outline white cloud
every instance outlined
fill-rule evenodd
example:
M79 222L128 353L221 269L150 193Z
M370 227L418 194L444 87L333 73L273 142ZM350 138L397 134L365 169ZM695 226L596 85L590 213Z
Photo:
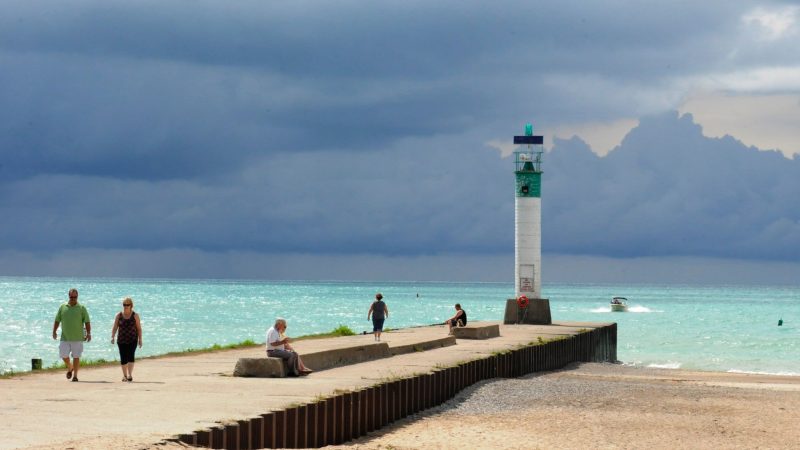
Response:
M513 153L517 146L511 142L507 139L496 139L485 142L486 145L500 152L500 158L507 158Z
M797 15L800 7L794 6L791 6L776 10L770 10L760 7L753 9L742 17L742 20L748 27L755 28L761 39L768 41L774 41L786 36L794 32L794 26L797 20Z
M762 149L779 149L788 157L800 153L800 134L798 134L797 125L800 121L800 94L742 95L716 93L696 93L688 98L679 109L681 113L691 113L697 122L702 125L704 135L711 137L719 137L730 135L740 140L747 145L755 146Z
M574 136L578 136L590 146L594 152L600 155L605 155L611 150L619 144L628 132L639 124L638 119L621 119L616 121L606 122L590 122L575 124L567 124L559 125L553 128L548 136L548 140L547 147L551 149L554 138L568 139Z

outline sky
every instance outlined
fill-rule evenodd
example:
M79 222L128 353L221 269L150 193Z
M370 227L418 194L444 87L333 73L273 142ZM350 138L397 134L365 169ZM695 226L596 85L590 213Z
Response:
M0 275L190 278L513 281L514 236L512 137L530 121L545 138L542 233L544 282L630 282L797 283L800 278L800 131L800 6L790 2L495 2L484 4L470 2L80 1L5 1L0 26Z

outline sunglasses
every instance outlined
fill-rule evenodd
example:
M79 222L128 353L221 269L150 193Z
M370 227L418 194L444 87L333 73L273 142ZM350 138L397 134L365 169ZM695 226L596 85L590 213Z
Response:
M133 306L131 305L133 304L129 304L123 303L122 306L127 307Z
M79 297L75 296L71 296L68 298L72 299L76 299Z

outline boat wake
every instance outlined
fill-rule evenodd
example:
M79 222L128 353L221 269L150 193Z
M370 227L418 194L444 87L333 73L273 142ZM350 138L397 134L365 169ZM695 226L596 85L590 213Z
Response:
M657 310L653 310L647 307L643 306L629 306L626 311L632 313L659 313L664 311ZM610 313L612 312L609 306L604 306L602 307L594 308L588 311L594 313Z
M644 306L640 306L636 305L638 306L629 306L628 308L628 312L641 313L663 312L664 311L651 310L651 309Z

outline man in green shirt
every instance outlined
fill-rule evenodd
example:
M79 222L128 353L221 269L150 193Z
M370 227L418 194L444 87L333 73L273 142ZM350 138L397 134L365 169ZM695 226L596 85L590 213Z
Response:
M74 382L78 382L78 372L84 341L91 342L91 330L90 319L87 309L82 305L78 304L78 292L75 288L69 290L69 302L61 305L56 315L52 333L53 339L57 339L57 331L60 323L61 327L61 341L59 347L60 356L64 361L67 368L66 377ZM70 363L70 355L73 357ZM86 333L84 334L84 324Z

